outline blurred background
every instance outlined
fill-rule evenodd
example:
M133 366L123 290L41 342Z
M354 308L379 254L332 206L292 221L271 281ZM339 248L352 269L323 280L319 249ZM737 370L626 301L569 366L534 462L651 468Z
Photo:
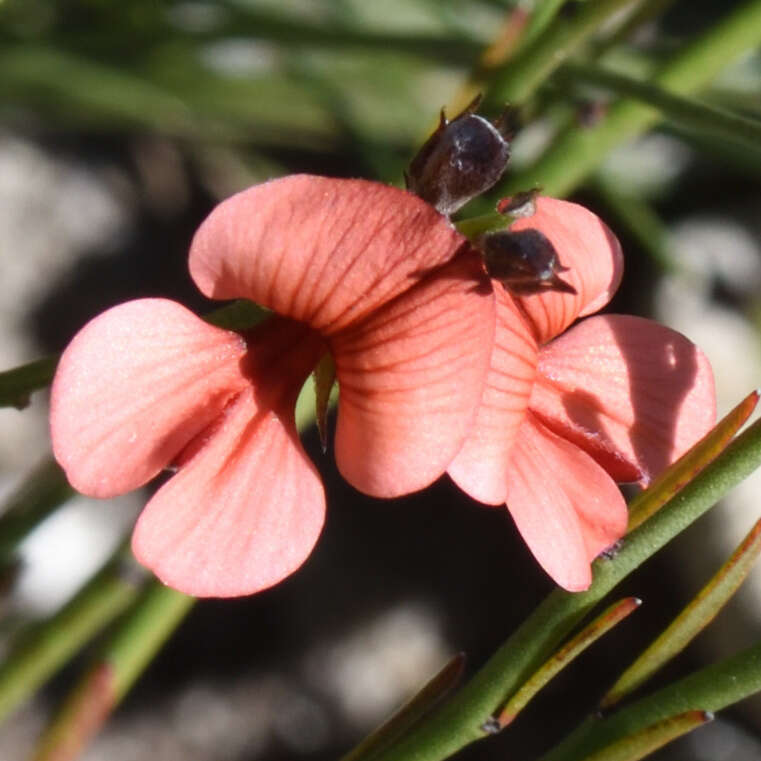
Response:
M592 145L585 169L572 179L541 171L564 134L604 129L620 95L595 80L592 64L647 78L743 4L668 0L623 3L574 50L569 65L547 73L529 93L520 91L532 74L507 85L483 54L489 49L501 65L520 54L520 35L539 11L554 5L557 21L573 25L594 1L549 3L538 0L188 0L0 1L0 371L60 351L85 321L115 303L142 296L169 296L202 313L213 307L197 293L185 268L193 230L220 199L267 178L299 171L400 183L403 171L446 104L453 111L482 79L490 117L508 100L521 107L506 188L542 186L586 204L605 219L622 241L627 262L623 285L609 309L655 317L696 341L713 362L722 414L758 385L761 377L761 144L718 136L655 110L638 129ZM506 511L482 508L444 479L421 494L390 502L368 499L344 484L311 430L305 444L325 478L329 509L324 534L304 568L275 588L248 599L199 602L82 755L86 761L261 761L337 759L458 651L466 651L470 671L481 664L552 587L517 536ZM70 495L48 463L47 398L43 390L22 410L0 409L0 495L11 505L43 483L48 505L63 503L24 537L4 578L0 625L0 655L65 606L122 544L148 492L106 502ZM626 581L624 592L642 597L645 605L543 692L507 733L463 751L459 759L534 759L588 712L617 674L696 592L761 514L758 479L749 479L727 501ZM29 759L38 736L116 623L105 616L102 629L32 697L7 710L0 736L2 761ZM761 757L761 702L748 701L655 757L742 761ZM672 678L748 645L761 635L761 575L756 574L716 622L665 673ZM703 102L761 119L761 59L756 51L737 49L707 81L689 85ZM500 188L463 211L466 216L489 209ZM139 574L124 560L118 573Z

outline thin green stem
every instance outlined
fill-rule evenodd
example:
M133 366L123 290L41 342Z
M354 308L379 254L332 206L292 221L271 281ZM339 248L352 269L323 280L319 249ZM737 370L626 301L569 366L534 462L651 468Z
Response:
M629 503L629 518L627 532L631 532L647 520L659 510L703 469L724 451L755 409L759 400L759 391L753 391L720 420L717 425L650 484L649 488L636 495Z
M758 521L729 559L699 593L672 622L623 673L602 700L601 707L607 709L635 690L682 650L712 621L734 594L750 572L761 551L761 521Z
M121 549L112 561L85 586L68 604L52 617L18 637L18 645L12 648L0 666L0 722L6 718L74 654L101 629L124 611L135 598L144 575Z
M713 106L668 91L652 83L597 66L589 65L566 64L563 68L562 72L569 82L582 83L606 89L622 97L629 97L658 110L663 118L687 129L706 132L718 138L726 139L756 147L761 141L761 121L753 120Z
M761 423L756 423L739 436L720 455L645 523L625 539L614 558L601 557L593 564L594 582L588 591L575 594L557 590L550 595L503 645L468 683L430 719L389 750L374 757L372 761L440 761L466 745L485 736L489 720L499 704L519 688L591 609L627 575L687 527L761 464Z
M540 185L548 194L560 196L567 195L601 164L613 148L641 134L660 119L659 112L632 99L625 99L615 103L598 124L592 127L573 126L563 131L535 164L509 177L499 191L506 195L526 187ZM662 88L678 94L688 94L696 91L708 84L728 65L761 42L761 0L748 0L710 28L707 32L683 48L658 70L651 81Z
M638 761L677 738L682 736L702 725L713 720L713 714L700 710L687 712L665 719L631 734L617 741L586 757L583 761Z
M611 629L637 609L641 603L639 599L631 597L616 602L570 639L545 662L521 687L510 699L501 710L497 718L497 726L502 729L509 725L541 689L545 686L563 669L572 662L585 650Z
M195 602L195 598L180 593L154 580L146 588L125 619L123 624L112 636L101 653L99 660L108 664L114 675L114 685L117 701L123 697L163 644L183 619Z
M45 387L51 382L58 360L58 356L49 356L0 373L0 407L14 407L21 409L28 405L30 396L32 392Z
M545 30L555 18L566 0L537 0L521 37L519 50L524 49L535 42L535 41Z
M658 722L688 711L695 710L715 712L733 704L761 690L761 641L751 647L729 658L700 670L624 708L607 718L587 721L541 759L541 761L581 761L602 748Z
M341 757L340 761L362 761L382 748L386 747L416 723L434 707L461 679L465 665L465 657L463 653L458 653L409 701L377 729L369 735L349 753Z
M515 105L523 104L551 74L588 40L609 18L626 6L634 5L639 0L597 0L585 3L573 19L569 20L558 16L529 44L522 48L517 55L494 73L487 97L489 106L499 106L505 102Z
M64 703L58 714L41 739L34 757L35 761L61 761L73 759L123 697L162 645L190 610L196 600L153 581L147 585L122 622L104 646L94 664Z

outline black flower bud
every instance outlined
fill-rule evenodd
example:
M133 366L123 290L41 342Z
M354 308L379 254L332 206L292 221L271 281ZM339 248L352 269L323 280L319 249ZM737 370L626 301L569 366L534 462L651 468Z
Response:
M464 111L451 121L447 120L442 109L438 128L424 144L410 164L405 176L408 189L432 205L443 215L451 215L473 198L491 188L499 179L505 170L510 154L508 130L501 119L494 124L474 113L481 100L479 95Z
M528 229L515 232L506 230L485 234L476 242L482 253L486 270L491 278L499 281L512 292L521 295L534 294L551 290L567 293L576 294L575 288L560 278L558 274L569 271L559 263L557 253L553 245L545 235L536 229Z

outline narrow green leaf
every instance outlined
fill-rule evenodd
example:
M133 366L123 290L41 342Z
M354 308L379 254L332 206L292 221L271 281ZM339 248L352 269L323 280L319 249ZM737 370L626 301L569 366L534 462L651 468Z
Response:
M692 601L620 677L602 700L601 708L608 709L640 686L665 664L679 653L712 621L741 585L752 568L761 550L761 520L759 520L728 560Z
M619 601L610 606L557 651L542 665L508 701L497 716L493 731L499 731L511 723L532 698L563 669L598 639L639 607L641 602L638 598L630 597Z
M659 121L659 111L628 98L613 104L596 126L570 126L561 133L537 162L523 170L508 176L498 189L501 194L508 194L539 183L547 194L558 196L567 195L604 161L613 148L643 133ZM683 46L651 77L653 83L674 93L684 95L696 92L711 82L724 68L761 43L761 0L747 0L709 28L703 35Z
M695 445L658 477L653 482L649 488L639 494L630 501L628 532L632 531L653 515L670 499L723 451L729 444L736 433L747 420L757 405L759 398L759 391L753 391L729 413Z
M463 653L458 653L416 694L392 716L351 751L342 757L339 761L359 761L368 757L373 753L389 745L434 708L443 697L453 689L461 679L465 665L465 657Z
M626 737L587 757L584 761L638 761L675 739L684 735L702 725L713 720L713 715L709 712L695 709L655 723Z
M47 386L52 380L58 360L57 355L40 359L12 369L0 372L0 407L14 407L21 409L28 405L30 396L32 392Z
M761 141L761 121L756 121L669 91L651 82L645 81L597 66L566 64L561 71L566 82L582 83L606 89L621 97L629 97L658 110L664 118L684 128L708 133L719 139L726 139L756 147Z
M523 34L520 40L520 51L532 44L547 28L554 20L561 8L564 4L566 0L536 0Z
M155 581L148 584L120 625L107 641L95 663L70 694L42 737L33 761L66 761L74 758L100 727L190 609L195 600Z
M102 628L112 621L133 602L145 575L121 549L111 562L86 585L73 599L51 618L21 633L0 666L0 722L6 718Z
M505 65L493 73L487 99L488 105L499 107L505 102L515 105L523 104L554 71L600 29L601 25L625 7L635 5L640 0L598 0L584 4L572 20L555 16L550 24L515 56L507 61Z
M68 484L64 472L52 458L46 458L26 476L21 484L6 500L0 511L0 565L10 560L22 540L39 524L74 494L72 487Z
M601 45L596 45L593 57L598 58L603 53L622 42L626 41L632 34L645 24L662 16L669 7L674 4L676 0L645 0L639 8L608 38L603 41Z
M619 710L609 717L587 721L541 759L541 761L586 761L588 756L622 739L673 716L689 711L716 712L756 693L761 691L761 641L751 647L731 657L702 669L663 688L655 693Z
M323 453L327 451L327 418L330 405L331 394L335 383L336 375L335 363L331 354L327 352L320 360L313 372L315 399L315 416Z

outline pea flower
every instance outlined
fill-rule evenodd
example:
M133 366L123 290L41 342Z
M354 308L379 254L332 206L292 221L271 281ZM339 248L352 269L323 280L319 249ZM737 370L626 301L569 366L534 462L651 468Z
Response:
M610 230L593 214L579 205L548 198L538 198L536 213L513 224L510 231L537 230L550 240L564 265L564 279L570 287L510 296L499 283L493 283L498 314L494 350L482 400L471 434L447 471L456 483L472 497L486 504L506 504L522 537L541 566L561 586L570 591L585 590L591 582L590 561L625 534L627 507L615 481L647 483L708 431L715 423L716 409L712 370L704 354L681 334L643 318L620 315L592 316L569 328L577 318L592 314L606 305L619 285L624 266L620 246ZM532 328L528 337L518 327L522 320Z
M114 307L87 324L64 351L51 392L51 431L55 455L75 488L96 497L113 496L143 485L169 466L178 471L156 491L139 518L132 540L136 556L170 586L199 596L236 596L265 589L291 574L308 557L324 523L325 497L316 469L302 449L294 422L295 399L305 379L325 351L333 355L340 392L334 447L339 471L359 490L377 497L394 497L424 488L446 472L467 492L485 504L507 504L531 550L554 579L571 590L588 585L590 559L624 532L625 508L612 478L642 481L679 454L711 425L713 399L709 368L698 351L681 336L638 318L593 317L560 336L571 323L605 304L620 277L620 250L595 216L572 204L540 198L537 214L516 224L541 230L555 245L576 293L544 293L514 298L486 276L478 253L431 206L409 193L367 181L291 176L248 189L217 206L194 236L189 261L191 276L205 296L218 299L248 298L274 311L272 318L242 335L208 325L175 302L146 298Z
M294 420L294 403L301 386L324 351L332 352L341 389L334 452L344 477L371 496L392 497L422 489L444 473L470 428L487 372L495 324L494 297L477 255L434 208L407 192L370 182L294 175L251 188L223 202L199 228L192 243L188 267L202 293L214 299L248 298L273 310L277 315L243 335L210 326L174 302L146 298L114 307L87 324L64 351L52 388L51 429L54 452L73 486L85 494L104 498L140 487L170 465L179 469L155 494L140 515L133 537L133 553L168 585L198 596L232 596L253 593L276 583L295 570L309 554L324 524L325 496L317 471L301 447Z

